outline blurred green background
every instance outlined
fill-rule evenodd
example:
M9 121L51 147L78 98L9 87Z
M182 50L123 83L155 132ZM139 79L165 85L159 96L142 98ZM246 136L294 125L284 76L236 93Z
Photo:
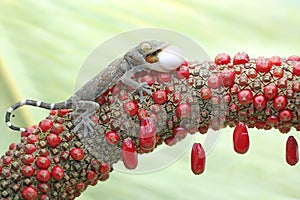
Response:
M64 100L70 96L80 68L85 59L94 48L109 38L120 33L138 28L152 27L157 28L167 28L189 36L201 45L212 58L218 53L227 52L232 55L239 51L247 51L251 57L279 55L285 57L294 54L300 55L300 2L296 0L251 0L241 1L237 0L183 1L136 1L34 1L0 0L0 108L0 128L1 132L0 149L2 154L6 151L10 143L20 141L19 133L12 132L5 126L4 115L7 108L12 104L24 98L30 98L53 102ZM208 156L206 172L200 176L194 176L190 170L189 152L171 166L158 172L141 175L132 175L114 172L108 181L89 188L79 199L84 200L92 200L97 199L114 200L141 199L148 200L159 199L187 200L206 199L212 200L259 199L286 200L300 199L300 166L290 167L285 163L284 154L287 135L281 134L277 131L266 131L251 129L251 145L249 153L243 156L234 153L232 145L232 129L226 128L213 152ZM47 115L43 110L29 108L16 112L17 118L14 122L21 125L29 125L37 122ZM289 134L294 134L299 139L295 130Z

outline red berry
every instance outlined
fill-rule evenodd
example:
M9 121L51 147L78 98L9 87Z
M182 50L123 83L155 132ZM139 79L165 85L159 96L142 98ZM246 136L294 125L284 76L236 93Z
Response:
M268 124L269 124L274 127L277 127L279 123L279 121L277 117L272 115L272 116L267 117L267 120Z
M186 137L187 133L187 129L183 127L178 126L178 127L173 128L173 134L175 138L180 139L184 139Z
M32 186L26 186L22 191L22 197L26 200L36 200L38 197L38 193L36 188Z
M188 66L189 65L187 61L186 60L180 65L183 66Z
M57 113L59 117L62 117L69 113L69 110L67 109L61 109L60 111L59 109Z
M190 74L189 69L187 66L180 66L176 71L176 77L179 79L183 79L188 78Z
M51 147L55 148L56 147L60 144L61 140L61 139L58 135L51 133L48 135L47 136L47 144Z
M244 105L248 105L252 103L253 96L252 91L248 89L243 89L245 90L241 90L238 94L238 100L240 104Z
M37 148L36 147L34 144L27 144L25 145L24 145L23 149L26 154L31 154L36 151Z
M273 76L277 78L282 78L284 74L284 72L282 68L275 68L273 72Z
M118 95L120 93L121 89L121 88L120 84L116 84L115 86L111 88L111 94L114 96Z
M138 161L136 149L134 144L131 138L125 138L122 145L122 160L124 164L124 166L128 169L135 169L137 167Z
M16 143L11 143L9 146L9 150L15 150L15 149L17 145Z
M177 139L173 136L169 136L171 137L166 138L164 141L166 145L171 146L175 145L177 143Z
M166 87L166 92L169 94L173 94L175 89L175 86L172 84L168 85Z
M296 82L293 82L292 87L293 91L296 92L300 92L300 83L298 81L294 81Z
M186 103L182 103L178 105L175 111L177 116L181 118L185 118L189 116L191 113L191 108L189 104Z
M58 111L59 110L51 110L50 113L50 115L54 116L57 115Z
M81 183L77 183L76 185L76 189L81 190L79 191L83 191L85 189L85 185L82 181Z
M41 183L39 184L38 185L38 189L43 193L47 193L50 189L50 188L49 184L45 183Z
M291 55L293 56L289 56L287 60L288 61L300 61L300 57L295 55Z
M300 62L296 62L293 67L293 74L297 76L300 76Z
M212 94L210 89L208 88L202 88L200 92L200 95L203 100L207 100L211 98Z
M292 120L293 115L291 111L287 109L283 109L285 110L281 110L278 115L279 119L283 122L288 122Z
M106 99L104 95L101 95L99 96L94 100L100 105L103 105L106 101Z
M269 59L269 63L271 66L275 65L276 66L280 66L281 64L281 58L278 56L273 56Z
M231 104L229 108L231 112L238 112L239 110L239 106L238 105L233 103L234 104Z
M270 84L264 87L264 95L267 99L271 100L275 98L276 97L278 92L278 88L273 84Z
M154 92L153 96L152 94L153 100L154 102L158 104L162 104L166 103L168 99L167 92L164 90L159 90L155 92Z
M46 119L44 120L39 123L39 128L43 131L41 132L45 132L49 130L53 125L53 121L49 120L50 119Z
M249 77L253 79L257 77L257 71L255 69L251 69L248 71L248 75L247 73L248 77Z
M234 130L233 137L234 150L238 153L241 154L243 154L247 152L249 148L249 137L248 132L246 126L242 123L241 122L237 124Z
M190 105L193 105L195 102L195 98L192 96L188 95L187 97L186 95L186 103Z
M254 97L253 102L254 107L258 110L262 110L266 107L267 103L267 99L262 95L258 95Z
M46 157L38 157L35 162L36 166L41 169L47 169L50 165L50 160Z
M229 55L225 53L222 53L218 54L215 58L215 64L220 65L225 65L229 63L231 59Z
M177 103L181 102L182 98L182 94L178 92L175 92L173 98L173 103Z
M138 106L134 101L131 101L127 102L124 106L124 110L127 115L132 116L136 115L138 111Z
M87 180L92 181L96 180L97 179L97 175L96 172L92 171L93 170L88 170L86 176Z
M113 145L118 143L119 141L119 136L116 132L112 131L108 131L110 132L106 132L105 136L106 140L108 143Z
M124 101L128 99L129 95L127 91L123 90L122 89L118 98L122 101Z
M31 165L29 164L33 163L34 159L34 156L31 154L25 154L22 159L22 162L27 165Z
M26 165L22 167L21 171L23 176L27 177L31 177L34 173L35 171L33 167L29 165Z
M29 144L33 144L39 140L37 136L38 135L34 135L32 134L28 136L27 139L27 143Z
M2 159L2 161L4 165L8 165L12 162L12 158L9 156L4 156Z
M198 130L201 134L203 134L207 133L209 127L207 126L200 126L199 125Z
M274 109L279 110L280 110L286 107L287 103L287 100L285 96L276 96L273 102Z
M105 181L109 178L109 174L104 174L103 176L102 174L99 180L101 181Z
M73 159L78 161L83 159L84 157L84 151L80 148L72 148L70 152L70 154Z
M101 164L99 168L99 171L101 175L104 175L109 173L110 171L110 165L107 163L105 162Z
M154 149L156 142L156 137L155 139L156 131L156 125L152 118L146 117L148 118L144 118L141 122L140 131L140 148L143 150L149 151L153 149Z
M208 87L210 88L217 89L221 87L221 80L217 75L213 75L208 78L208 82L206 83L208 83Z
M256 70L259 72L265 73L270 71L272 66L272 63L269 62L268 59L267 59L263 57L258 57L260 58L257 58L255 62L256 64Z
M211 100L211 104L214 105L219 105L221 100L218 96L212 96L210 102Z
M230 88L230 94L235 95L238 93L239 89L237 86L234 86Z
M242 86L247 86L248 84L248 77L245 75L241 75L239 79L238 80L239 85Z
M57 181L61 180L64 176L65 175L64 172L63 168L57 165L53 167L52 170L51 174L53 179Z
M62 133L64 130L64 128L62 124L56 123L52 126L52 127L50 131L51 133L58 134Z
M298 145L297 141L296 140L293 136L289 136L286 143L286 162L290 165L292 166L297 164L299 160Z
M232 99L230 95L228 94L224 95L222 98L222 102L227 103L225 104L229 104L230 103Z
M153 76L149 74L145 75L141 80L141 82L147 82L149 86L152 86L154 82L155 81Z
M221 78L223 83L225 87L232 87L234 85L235 79L235 73L229 70L225 69L221 72Z
M43 183L48 182L50 180L51 176L50 172L48 170L42 169L38 171L37 172L36 177L38 181L42 182Z
M248 54L244 52L240 52L238 53L234 56L233 63L235 65L245 64L250 61Z
M148 117L148 112L146 110L142 109L141 108L138 112L138 116L139 120L141 120L147 117Z
M161 83L165 83L170 81L172 77L171 76L170 74L166 73L160 73L157 78L158 82Z
M194 174L198 175L203 173L205 169L205 164L206 158L205 151L200 143L194 143L192 148L191 155L191 169Z

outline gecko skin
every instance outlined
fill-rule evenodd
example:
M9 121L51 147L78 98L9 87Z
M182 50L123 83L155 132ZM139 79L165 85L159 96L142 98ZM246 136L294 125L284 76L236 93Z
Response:
M134 48L130 50L121 58L117 59L89 81L77 91L70 98L63 102L57 103L48 103L40 101L25 99L13 105L7 110L5 120L8 127L13 130L26 132L26 129L18 127L12 124L10 120L12 112L22 106L27 105L38 107L50 110L68 109L79 110L83 110L83 112L77 114L75 121L76 126L74 130L76 131L82 127L84 128L84 133L86 134L88 130L93 130L92 124L93 124L90 118L99 108L99 104L94 101L98 97L119 81L133 88L140 93L141 100L143 97L143 92L151 92L147 88L147 83L139 83L131 79L131 76L135 73L142 70L149 70L149 69L161 72L169 72L159 64L158 54L168 46L168 43L152 40L143 42Z

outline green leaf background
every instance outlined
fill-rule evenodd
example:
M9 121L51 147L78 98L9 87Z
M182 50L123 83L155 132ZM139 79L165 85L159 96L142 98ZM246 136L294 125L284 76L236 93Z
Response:
M130 0L126 1L33 1L0 0L0 129L1 133L0 150L3 155L10 143L19 141L20 134L9 130L4 123L4 115L7 108L21 99L29 98L52 102L62 101L71 95L81 65L92 50L104 41L117 34L138 28L150 27L171 29L186 35L200 44L212 58L218 53L226 52L232 55L239 51L247 51L251 57L279 55L285 57L293 54L300 55L300 3L296 0L249 0L241 1L235 0L185 1L181 0L147 1ZM214 200L257 199L288 200L300 199L300 166L290 167L285 163L284 154L287 136L276 131L250 130L251 142L250 152L242 156L234 153L232 145L232 129L226 128L214 150L208 157L205 174L198 176L193 175L190 169L188 152L174 164L167 168L151 174L135 175L114 172L108 181L89 188L77 199L86 200L102 199L109 200L118 199L125 200L129 199L160 200L170 199L177 200L190 200L205 199ZM26 108L16 112L14 123L24 126L34 124L46 116L47 112L38 109ZM288 134L293 134L299 139L298 133L294 129Z

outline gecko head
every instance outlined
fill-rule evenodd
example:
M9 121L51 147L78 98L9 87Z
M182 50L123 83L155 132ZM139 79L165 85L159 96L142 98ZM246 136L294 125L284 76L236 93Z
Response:
M168 43L164 42L162 42L154 40L149 40L151 41L146 41L141 43L138 47L138 51L141 53L144 58L146 62L151 63L159 62L159 58L158 57L159 53L163 51L163 50L169 46Z
M174 46L169 46L168 43L164 42L160 42L155 40L150 40L152 41L146 41L141 43L138 47L139 51L142 55L144 59L147 63L151 63L152 65L151 69L154 70L162 72L167 73L179 67L185 60L182 50L178 47Z

